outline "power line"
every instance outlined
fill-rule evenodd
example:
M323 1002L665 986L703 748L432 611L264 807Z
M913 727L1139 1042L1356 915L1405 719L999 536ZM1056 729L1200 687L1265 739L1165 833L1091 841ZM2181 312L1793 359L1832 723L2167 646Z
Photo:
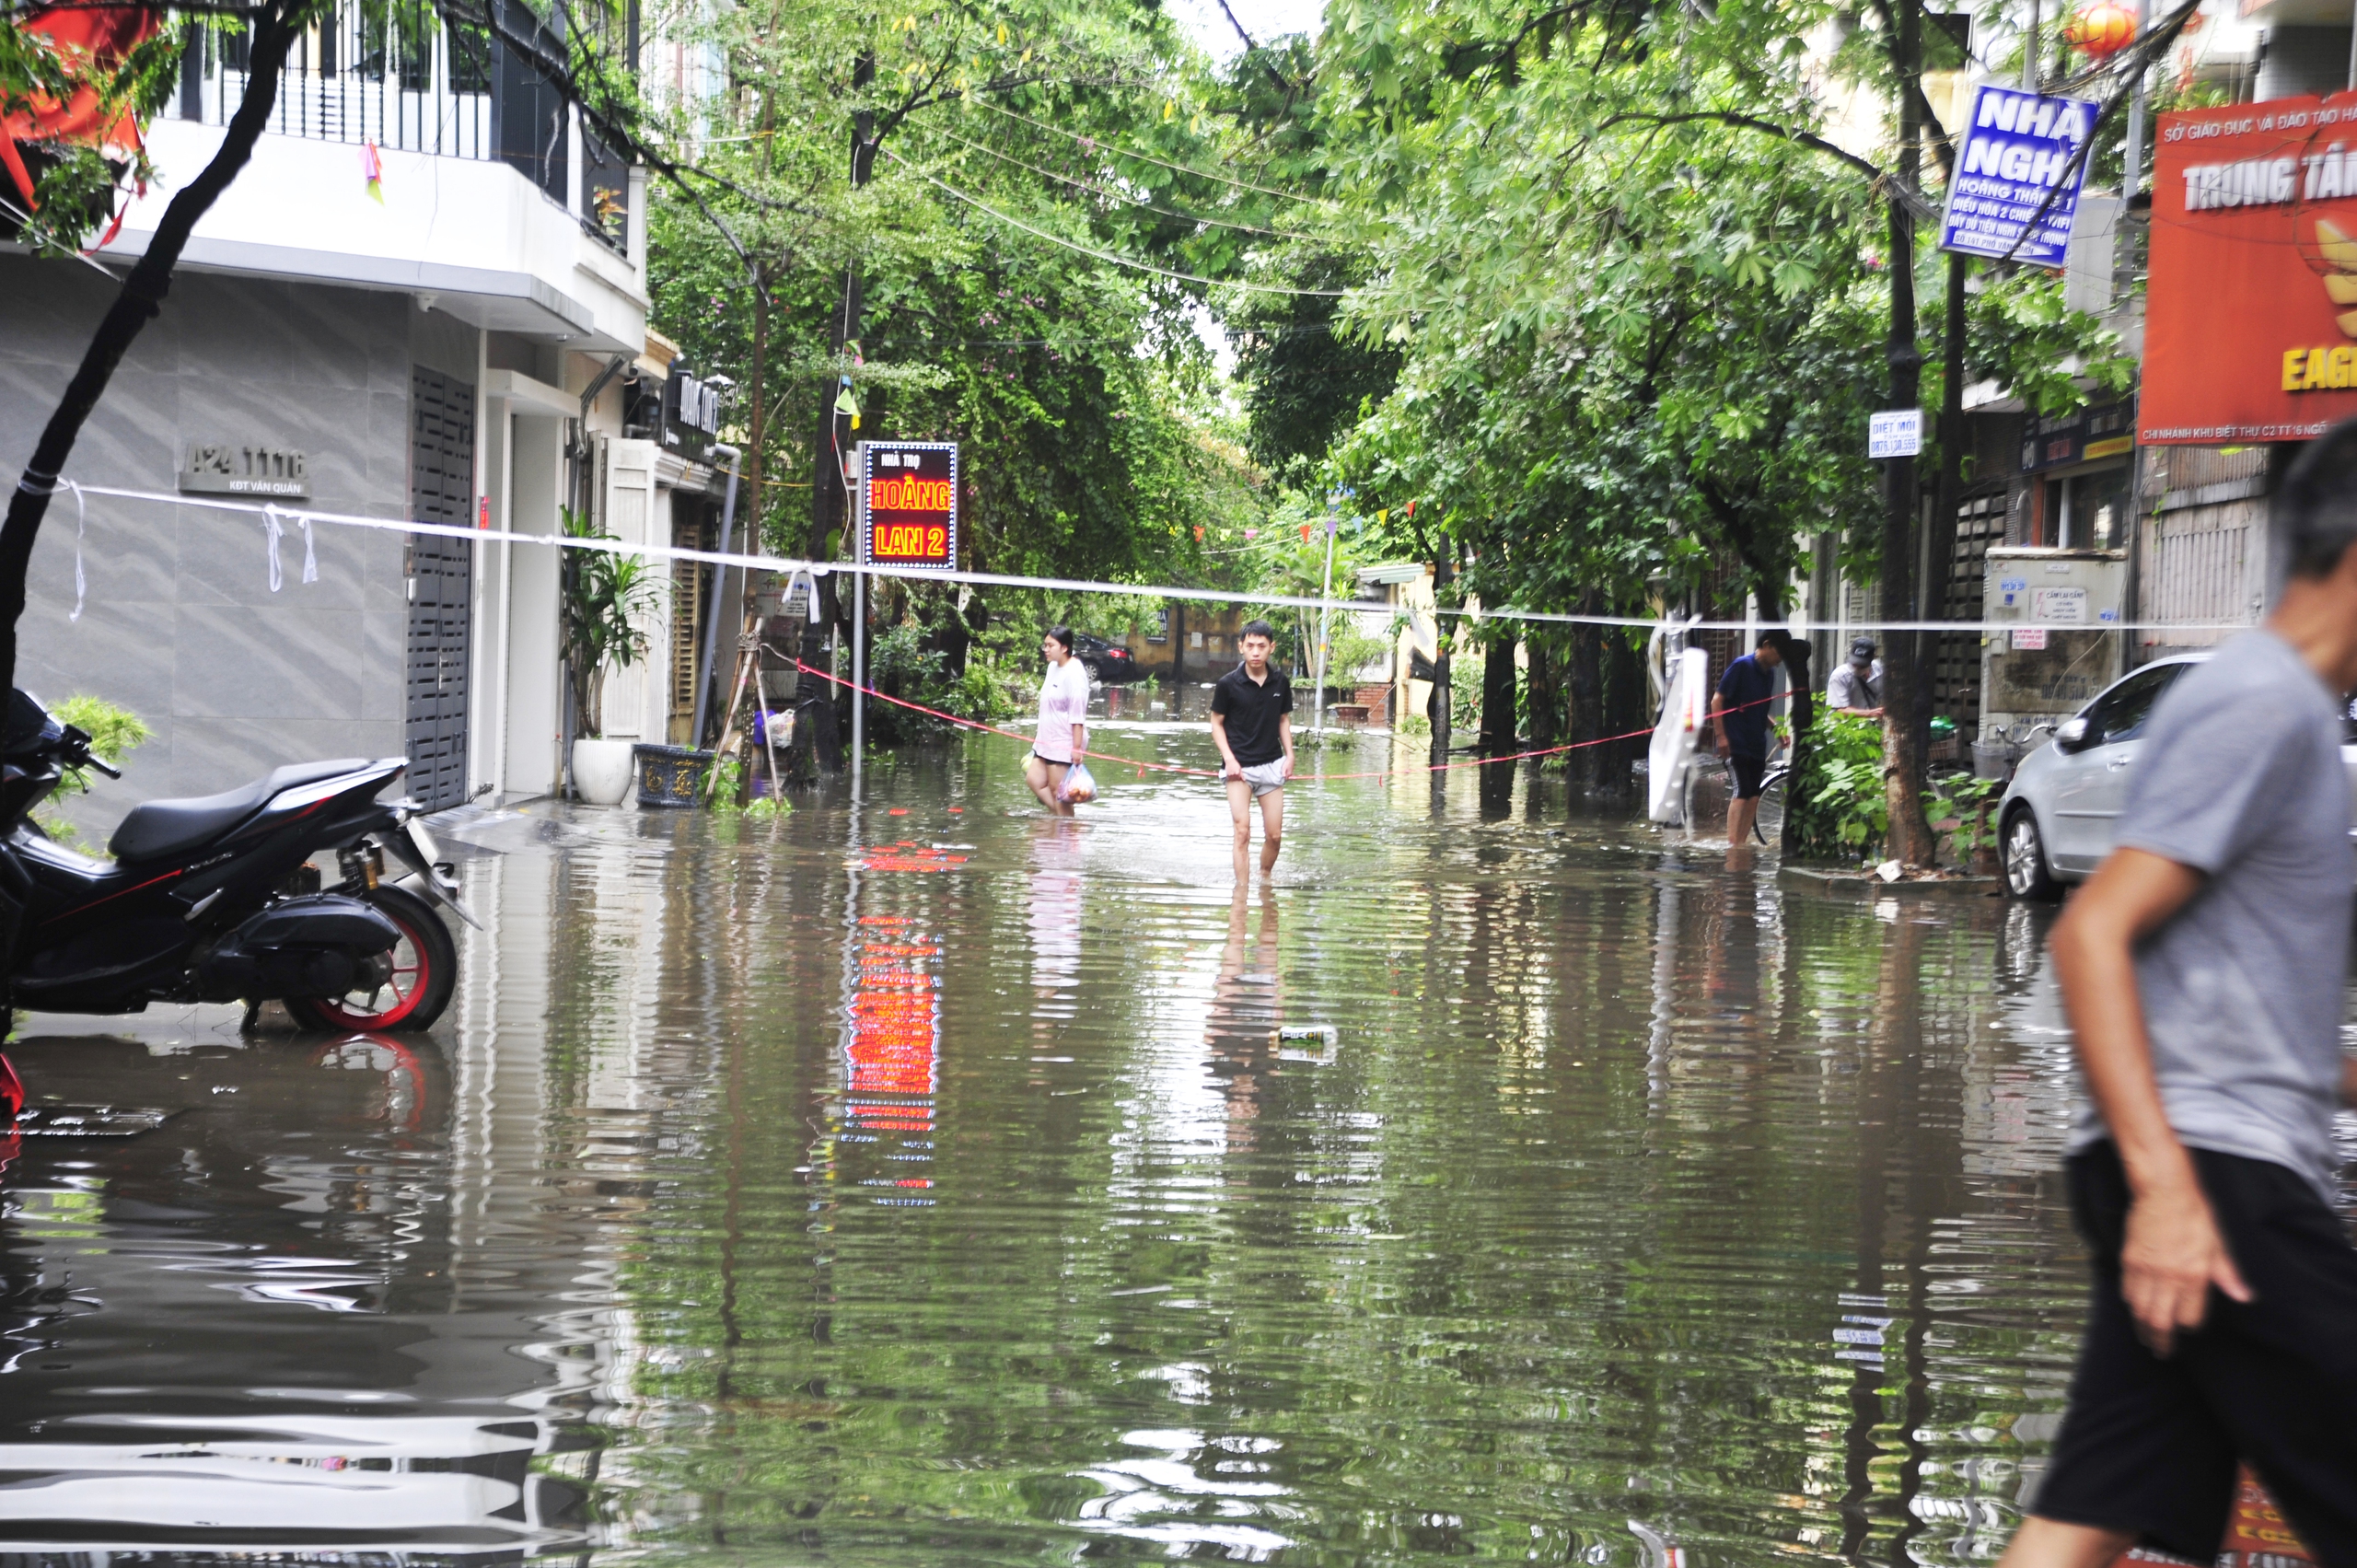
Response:
M1312 202L1323 199L1258 185L1184 166L1102 142L1029 117L978 97L970 99L982 107L1039 129L1073 139L1092 150L1150 164L1177 172L1244 190L1296 202Z
M878 145L876 150L903 168L957 199L1004 223L1051 243L1105 262L1176 280L1208 286L1297 296L1342 297L1346 291L1334 289L1307 289L1210 278L1163 268L1072 241L1004 213L909 162L888 146Z
M1297 231L1281 230L1231 222L1159 206L1090 182L1037 167L986 145L967 140L936 126L935 132L961 145L1001 159L1040 177L1178 220L1273 238L1295 239L1317 243L1327 243L1324 238Z
M942 341L924 339L884 338L877 340L873 347L876 354L895 349L919 349L926 352L986 347L1045 347L1058 349L1117 344L1132 345L1138 341L1134 335L1112 337L1062 338L1045 337ZM1282 329L1244 329L1241 335L1274 339L1313 335L1331 335L1336 329L1329 321Z

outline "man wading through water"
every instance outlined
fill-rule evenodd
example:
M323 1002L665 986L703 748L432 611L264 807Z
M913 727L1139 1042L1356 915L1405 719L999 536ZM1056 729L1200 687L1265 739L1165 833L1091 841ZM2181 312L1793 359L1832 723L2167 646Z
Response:
M1746 844L1756 820L1768 761L1771 735L1770 717L1766 704L1776 690L1773 671L1781 664L1784 633L1771 629L1759 634L1753 653L1733 660L1715 690L1711 709L1718 752L1728 761L1731 787L1726 828L1731 847Z
M2357 1084L2340 1044L2352 907L2351 792L2339 748L2344 696L2357 679L2357 427L2351 422L2321 437L2294 465L2272 504L2272 556L2290 575L2270 618L2180 677L2157 703L2130 780L2115 849L2056 924L2050 945L2089 1098L2079 1107L2069 1144L2069 1189L2096 1272L2091 1317L2056 1451L2002 1568L2103 1568L2140 1541L2204 1563L2215 1560L2242 1460L2250 1465L2321 1563L2357 1565L2357 1258L2336 1211L2335 1107Z
M1294 743L1288 716L1293 706L1289 679L1268 663L1273 645L1273 630L1266 621L1255 620L1243 626L1239 641L1244 662L1215 683L1211 704L1211 730L1225 764L1225 787L1234 824L1234 867L1237 881L1247 881L1249 873L1251 806L1258 799L1264 826L1260 866L1264 877L1271 873L1281 849L1284 784L1294 769Z

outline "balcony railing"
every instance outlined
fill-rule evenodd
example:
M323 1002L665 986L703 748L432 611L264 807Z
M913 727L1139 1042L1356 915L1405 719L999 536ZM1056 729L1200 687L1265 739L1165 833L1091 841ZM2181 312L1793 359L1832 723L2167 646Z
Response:
M576 212L586 232L620 252L628 250L629 192L626 166L585 132L581 206L572 204L570 157L572 116L561 91L519 54L484 30L446 25L424 0L343 0L293 45L268 129L282 134L462 158L504 161L516 168L552 200ZM246 38L199 30L183 57L178 105L181 119L224 125L240 101L248 81ZM540 33L543 50L561 57L563 45L547 28L518 5L512 9L521 23Z

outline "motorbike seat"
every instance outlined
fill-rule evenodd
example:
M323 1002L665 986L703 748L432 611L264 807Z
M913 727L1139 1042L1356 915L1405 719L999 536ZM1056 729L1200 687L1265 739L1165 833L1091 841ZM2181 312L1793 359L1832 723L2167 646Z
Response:
M237 826L281 791L369 767L367 759L346 759L287 765L248 785L208 796L153 800L137 805L125 817L109 842L110 853L124 863L154 859L194 848Z

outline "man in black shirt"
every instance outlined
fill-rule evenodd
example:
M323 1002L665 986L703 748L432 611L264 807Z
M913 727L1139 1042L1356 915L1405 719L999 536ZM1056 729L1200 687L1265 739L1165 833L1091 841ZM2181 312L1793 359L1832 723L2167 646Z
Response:
M1757 817L1770 749L1771 728L1767 703L1775 693L1774 669L1780 664L1783 633L1770 629L1759 633L1754 653L1734 660L1723 676L1713 698L1711 711L1719 753L1728 761L1733 785L1727 820L1730 848L1745 844Z
M1281 847L1284 784L1294 769L1294 745L1289 718L1293 699L1287 677L1268 663L1273 645L1273 630L1266 621L1256 620L1244 626L1238 643L1245 661L1215 683L1212 703L1211 732L1224 761L1225 784L1234 826L1234 866L1239 883L1249 878L1250 804L1258 798L1264 828L1260 865L1264 877L1271 873Z

